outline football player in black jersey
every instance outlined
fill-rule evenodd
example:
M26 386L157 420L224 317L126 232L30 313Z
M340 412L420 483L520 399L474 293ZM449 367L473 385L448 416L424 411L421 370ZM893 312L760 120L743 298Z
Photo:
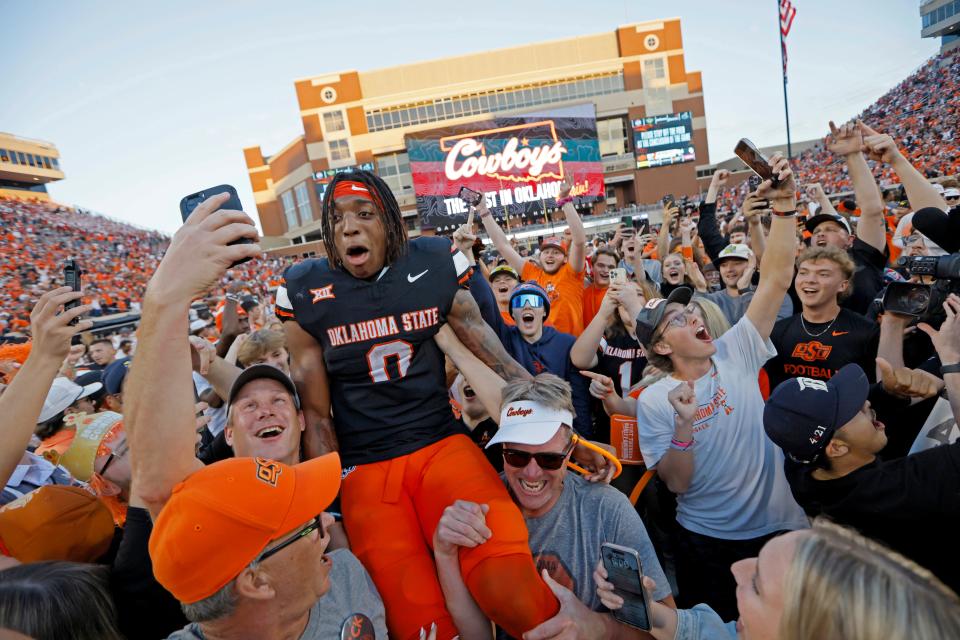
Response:
M472 295L463 288L471 274L466 258L445 238L423 237L408 241L399 206L386 184L371 172L356 171L338 174L327 188L323 204L322 225L327 258L305 261L288 268L276 298L277 314L282 318L307 422L307 452L315 456L338 446L345 469L341 494L345 522L353 550L372 575L385 604L391 636L415 638L421 628L437 622L440 638L457 634L444 602L428 542L445 507L459 498L489 505L490 539L459 556L469 590L486 614L515 638L557 613L557 600L536 573L522 516L478 447L455 429L444 377L444 356L432 338L445 322L472 352L504 379L530 376L508 354L481 316Z

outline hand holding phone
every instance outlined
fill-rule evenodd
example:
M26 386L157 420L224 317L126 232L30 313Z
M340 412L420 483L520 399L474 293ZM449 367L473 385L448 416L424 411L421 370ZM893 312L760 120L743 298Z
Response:
M768 160L749 139L743 138L737 144L735 148L735 154L752 170L763 180L771 180L774 187L778 186L779 182L778 178L774 174L772 166Z
M474 190L462 185L458 193L458 197L469 206L473 207L477 207L483 199L483 194Z
M628 625L648 632L651 628L648 610L647 596L642 586L643 573L638 551L605 541L601 548L601 561L608 575L607 580L614 586L614 593L622 599L624 606L613 611L614 618Z
M188 195L181 199L180 208L183 222L186 222L192 212L205 200L222 193L229 193L229 199L218 210L229 210L244 211L236 190L232 185L223 184ZM227 245L244 244L253 244L254 242L251 238L245 237L229 243ZM249 257L231 264L231 268L250 260Z
M627 273L625 268L621 268L617 267L609 270L609 280L610 284L625 284L627 281Z
M65 263L64 268L64 274L65 286L69 287L75 292L80 292L82 289L81 277L83 273L76 260L72 259L68 259ZM68 311L82 304L82 299L78 299L70 301L64 304L64 312ZM68 323L71 325L76 325L80 318L74 318Z

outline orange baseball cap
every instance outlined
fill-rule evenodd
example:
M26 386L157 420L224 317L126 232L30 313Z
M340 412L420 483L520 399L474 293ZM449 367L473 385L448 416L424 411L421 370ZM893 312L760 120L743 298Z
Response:
M94 495L84 488L61 485L48 485L32 491L0 508L0 553L11 556L22 562L33 562L49 560L62 560L82 562L95 562L107 552L114 535L114 520L108 508Z
M149 550L156 580L181 602L190 604L211 596L231 581L265 549L269 542L295 530L323 512L338 494L341 478L340 460L337 453L331 453L293 466L262 458L235 458L214 463L192 474L174 488L170 498L157 517L149 542Z

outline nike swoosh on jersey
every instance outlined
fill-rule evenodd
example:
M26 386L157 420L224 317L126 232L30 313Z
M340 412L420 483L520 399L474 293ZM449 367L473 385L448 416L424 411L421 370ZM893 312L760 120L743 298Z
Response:
M850 332L846 331L838 332L839 331L834 331L830 334L834 337L845 335L846 335Z
M408 283L413 283L426 274L429 270L425 270L419 274L415 276L408 274L407 277Z

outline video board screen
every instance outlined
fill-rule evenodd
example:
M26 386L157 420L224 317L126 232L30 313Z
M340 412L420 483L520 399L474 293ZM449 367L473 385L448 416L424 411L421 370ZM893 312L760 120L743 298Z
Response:
M322 202L327 187L332 180L337 174L348 171L357 170L374 171L374 163L371 162L353 166L344 167L322 171L314 172L313 177L317 198Z
M649 168L695 161L696 157L692 139L693 129L693 117L690 111L672 114L655 116L632 120L637 165L638 169Z
M461 185L485 194L488 206L495 216L529 214L555 207L561 181L566 178L573 182L572 195L577 203L593 202L604 195L603 171L597 134L595 109L591 103L551 111L499 116L483 121L412 133L405 136L418 210L422 223L439 228L462 224L466 221L467 208L457 196Z

